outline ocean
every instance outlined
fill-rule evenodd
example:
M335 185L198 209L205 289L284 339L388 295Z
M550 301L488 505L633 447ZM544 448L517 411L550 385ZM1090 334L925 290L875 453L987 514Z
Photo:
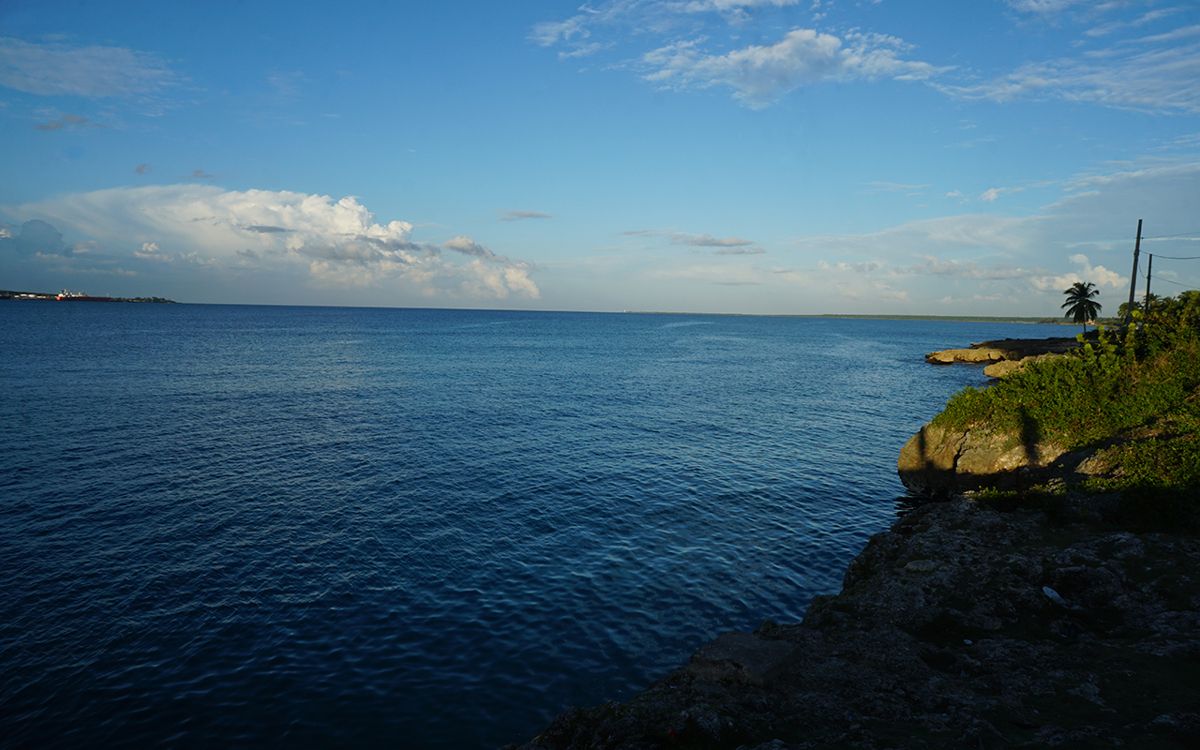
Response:
M813 595L838 591L845 565L904 505L894 463L901 444L959 388L985 382L979 368L927 366L924 352L997 337L1070 335L1075 331L1050 325L777 317L27 302L3 302L0 316L0 747L252 745L483 748L526 739L565 707L622 699L669 671L716 633L800 619Z

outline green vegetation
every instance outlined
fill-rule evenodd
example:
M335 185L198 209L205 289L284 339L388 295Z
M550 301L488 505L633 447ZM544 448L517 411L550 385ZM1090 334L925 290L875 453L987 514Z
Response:
M1014 440L1034 435L1038 441L1051 442L1066 449L1091 448L1110 468L1103 479L1090 479L1082 489L1094 491L1137 490L1151 493L1200 488L1200 291L1188 291L1175 298L1154 299L1148 311L1134 310L1134 325L1122 330L1101 328L1094 341L1080 336L1083 347L1070 355L1042 360L985 390L969 388L955 395L933 422L944 427L980 429L1014 435Z

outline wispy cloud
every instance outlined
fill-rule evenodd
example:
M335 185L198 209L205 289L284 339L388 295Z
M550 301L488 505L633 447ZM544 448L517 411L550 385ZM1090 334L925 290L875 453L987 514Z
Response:
M526 220L549 219L553 218L551 214L538 211L522 210L512 210L507 212L501 217L501 221L517 221Z
M1055 99L1093 103L1109 107L1161 113L1200 113L1200 43L1172 44L1200 33L1198 25L1140 39L1138 43L1109 49L1104 55L1083 55L1024 64L1011 72L992 79L976 83L932 82L936 88L951 96L965 99L1004 102L1020 99Z
M722 255L754 255L763 254L767 251L756 246L753 240L733 236L725 237L719 237L709 234L699 234L683 232L648 229L623 231L624 236L649 237L662 237L672 244L677 245L701 248L716 248L713 254Z
M97 125L84 116L72 114L64 114L63 116L49 121L36 124L34 129L44 132L51 132L86 127L97 127Z
M885 78L910 81L929 79L943 70L929 63L903 57L912 48L899 38L887 35L853 32L841 38L811 29L794 29L772 45L752 45L721 54L709 54L702 49L700 40L677 42L646 53L641 60L646 68L645 79L662 87L680 89L699 89L720 86L732 89L736 99L753 108L765 107L786 93L802 86L822 83Z
M918 194L929 188L930 184L924 184L902 183L886 181L872 181L865 184L869 192L884 193L895 193Z
M670 233L670 239L673 244L701 247L716 247L723 248L744 247L752 245L754 241L736 237L717 237L707 234L677 233Z
M986 203L993 203L1000 199L1004 195L1023 192L1026 188L1023 186L1012 186L1008 187L990 187L983 191L978 197L979 200Z
M709 14L733 25L744 23L756 10L777 9L799 5L801 0L663 0L608 0L582 5L576 14L565 19L540 22L533 26L529 34L530 40L541 46L567 45L569 49L561 57L577 57L591 52L581 52L587 47L596 47L596 43L589 41L594 32L606 27L624 26L642 31L653 30L664 32L676 28L687 18Z
M121 47L99 46L76 46L61 42L32 43L11 37L0 37L0 85L28 93L46 96L76 96L88 98L133 97L151 94L178 82L179 78L162 59L153 54Z
M1133 19L1124 21L1120 20L1106 22L1085 30L1084 35L1091 37L1104 37L1128 29L1137 29L1153 23L1181 12L1182 8L1176 7L1172 8L1161 8L1147 12Z
M1008 0L1008 5L1016 10L1025 13L1040 15L1050 15L1057 14L1088 1L1086 0Z

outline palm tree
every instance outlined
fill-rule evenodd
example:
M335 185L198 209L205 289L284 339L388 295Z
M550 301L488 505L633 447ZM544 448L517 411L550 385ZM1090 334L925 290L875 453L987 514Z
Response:
M1091 299L1100 293L1091 282L1076 282L1068 289L1063 292L1067 299L1060 308L1066 309L1065 317L1072 318L1074 322L1082 324L1085 332L1087 323L1096 319L1102 308L1100 303Z

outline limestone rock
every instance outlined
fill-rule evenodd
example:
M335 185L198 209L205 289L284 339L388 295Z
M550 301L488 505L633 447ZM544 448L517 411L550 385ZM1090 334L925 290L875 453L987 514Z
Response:
M1008 359L987 365L983 371L985 376L992 378L1001 379L1009 376L1026 368L1029 364L1062 355L1050 353L1033 356L1029 356L1019 359Z
M942 496L984 487L1017 488L1045 479L1048 470L1066 451L1051 443L1010 434L966 429L949 429L928 423L904 445L898 458L898 472L902 481L909 490L919 495Z
M1016 361L1048 354L1061 354L1080 347L1076 339L1066 338L1051 338L1049 339L1006 339L976 343L967 348L949 349L930 353L925 356L926 361L933 364L970 363L993 363L1005 361Z
M1002 360L1004 361L995 362L986 366L983 371L985 376L992 378L1003 378L1008 376L1023 369L1027 360Z
M950 349L933 352L926 355L926 361L933 364L972 363L997 362L1006 359L1005 353L1001 350L989 348L962 348L958 349Z

